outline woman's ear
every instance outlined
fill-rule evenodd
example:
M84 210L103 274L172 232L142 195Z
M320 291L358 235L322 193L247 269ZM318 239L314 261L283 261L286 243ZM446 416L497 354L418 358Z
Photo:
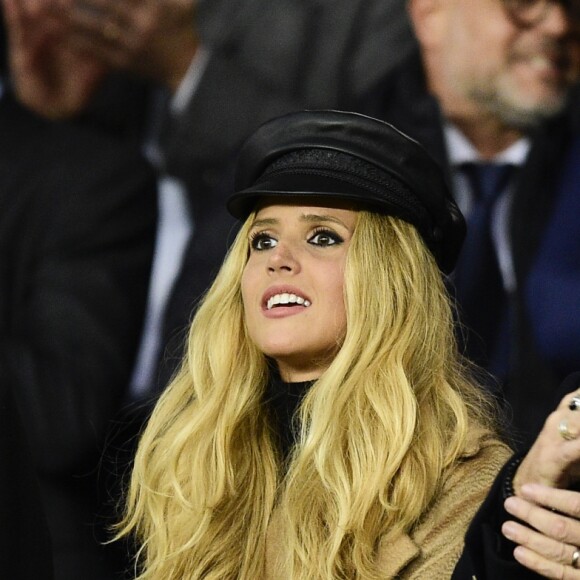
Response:
M445 31L445 9L450 0L408 0L407 8L414 31L418 41L423 51L438 43Z

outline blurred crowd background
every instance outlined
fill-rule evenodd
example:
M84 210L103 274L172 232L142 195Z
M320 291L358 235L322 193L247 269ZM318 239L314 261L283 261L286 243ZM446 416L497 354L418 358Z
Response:
M132 545L107 542L117 518L137 436L153 404L178 366L190 318L225 254L236 227L224 208L233 187L233 164L243 140L263 121L300 108L353 110L383 119L420 141L442 165L470 228L464 252L448 284L458 303L458 338L465 353L490 373L484 380L503 402L513 426L513 446L524 448L556 401L554 391L564 376L580 368L580 105L580 2L541 0L2 0L0 102L0 495L0 570L19 570L6 578L50 578L41 570L51 560L57 580L109 580L132 577Z

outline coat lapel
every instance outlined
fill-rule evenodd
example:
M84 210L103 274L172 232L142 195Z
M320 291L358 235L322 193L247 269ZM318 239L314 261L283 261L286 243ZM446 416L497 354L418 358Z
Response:
M409 535L402 533L387 541L381 541L378 552L378 568L386 578L394 578L412 561L420 555L420 549L413 541Z

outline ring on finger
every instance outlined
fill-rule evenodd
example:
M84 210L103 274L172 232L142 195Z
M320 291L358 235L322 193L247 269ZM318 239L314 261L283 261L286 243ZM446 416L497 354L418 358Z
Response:
M576 393L571 400L568 406L569 409L573 411L580 409L580 393Z
M568 441L572 440L576 438L577 434L571 432L568 426L568 422L565 418L560 421L558 429L560 435L563 439Z
M573 554L572 559L571 566L574 568L578 568L578 566L580 558L580 550L578 549L576 549Z

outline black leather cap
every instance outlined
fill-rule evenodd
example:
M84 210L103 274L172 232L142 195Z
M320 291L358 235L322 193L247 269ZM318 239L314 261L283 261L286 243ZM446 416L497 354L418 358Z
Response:
M245 220L262 197L308 197L345 199L371 210L401 218L415 226L434 255L442 272L449 273L455 265L465 234L465 222L446 185L442 170L422 146L389 124L360 114L340 111L304 111L285 115L265 123L244 143L238 159L234 194L230 196L227 205L229 212L235 217Z

